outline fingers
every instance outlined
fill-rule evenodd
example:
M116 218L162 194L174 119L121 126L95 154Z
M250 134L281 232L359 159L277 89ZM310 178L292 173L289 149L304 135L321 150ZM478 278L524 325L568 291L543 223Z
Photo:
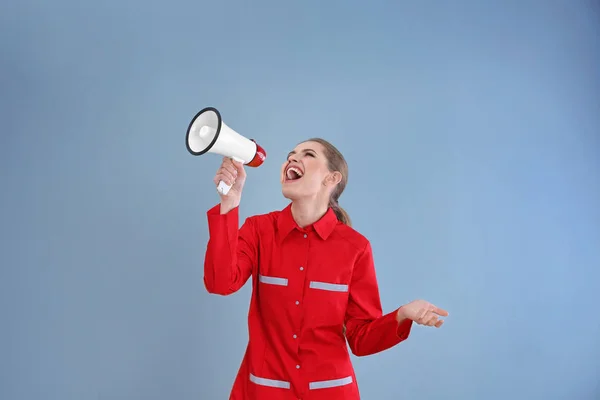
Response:
M227 158L223 160L223 161L215 176L214 181L216 185L221 181L225 182L228 185L233 185L238 175L238 171L232 160Z
M449 312L423 300L416 300L402 307L398 311L403 310L405 316L418 324L426 326L434 326L438 328L445 322L439 318L449 316Z
M234 178L234 181L238 174L238 170L236 166L233 161L228 159L229 160L224 161L221 167L226 174Z
M444 322L437 316L447 316L450 314L445 310L441 309L433 305L429 305L429 307L425 307L418 312L415 320L418 324L426 326L434 326L437 328L441 327Z
M243 163L235 161L227 157L223 157L223 161L214 178L215 185L222 181L229 185L233 185L239 177L245 177L245 173Z
M425 325L428 319L428 314L429 312L427 308L421 308L416 315L416 318L413 320L419 324L424 325Z
M243 177L245 176L244 163L233 160L229 158L224 158L224 163L230 166L236 171L238 176Z
M427 317L426 324L424 325L430 326L434 326L439 321L438 316L432 313L429 313Z
M426 326L435 326L439 321L437 315L430 311L431 310L424 309L420 314L416 321L419 324Z
M437 314L445 317L449 315L448 311L442 309L432 305L432 311Z
M217 172L214 179L215 184L217 184L221 181L225 182L229 186L233 185L236 179L237 173L232 173L228 170L225 168L221 167Z

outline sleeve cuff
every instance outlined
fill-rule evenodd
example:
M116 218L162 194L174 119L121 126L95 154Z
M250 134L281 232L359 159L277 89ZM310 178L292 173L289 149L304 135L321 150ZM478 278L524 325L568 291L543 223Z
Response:
M412 320L408 319L404 319L399 324L396 320L397 327L396 330L396 334L401 342L405 340L409 337L411 330L413 322Z
M381 317L380 323L381 328L380 332L388 332L383 335L384 348L389 348L396 345L405 340L409 337L410 332L413 320L406 319L398 323L396 318L397 310L396 310Z
M398 322L396 318L398 309L393 311L387 314L382 317L383 321L382 320L383 325L389 327L389 331L395 333L394 338L395 343L398 343L407 339L410 333L413 321L409 319L405 319L399 322Z
M226 218L230 216L234 216L237 217L239 212L239 206L236 207L230 210L228 213L221 215L221 204L219 203L214 206L207 211L207 216L212 217L217 216Z
M223 238L223 233L225 233L227 239L230 244L234 242L234 240L237 236L239 229L239 207L235 207L225 214L220 214L221 207L219 203L207 211L209 234L209 238Z

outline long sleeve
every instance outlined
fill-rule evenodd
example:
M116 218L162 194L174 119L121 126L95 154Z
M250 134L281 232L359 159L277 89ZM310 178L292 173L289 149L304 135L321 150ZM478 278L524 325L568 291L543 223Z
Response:
M396 310L387 314L383 315L371 246L368 241L364 250L357 260L354 270L350 287L349 298L345 320L346 328L346 335L351 351L357 356L364 356L377 353L392 347L408 338L412 325L412 320L405 320L398 324L396 318Z
M258 237L252 218L248 218L240 229L239 226L239 208L237 207L222 215L220 213L220 205L216 205L207 212L209 236L204 263L204 283L208 292L213 294L228 295L236 292L247 282L257 264L258 252Z

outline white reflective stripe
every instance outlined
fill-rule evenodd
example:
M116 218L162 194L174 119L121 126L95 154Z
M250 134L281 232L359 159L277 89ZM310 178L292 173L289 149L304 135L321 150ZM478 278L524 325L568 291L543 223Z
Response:
M311 281L310 284L310 288L316 289L320 289L330 291L344 292L348 291L348 285L342 284L334 284L321 282Z
M288 284L288 280L284 278L272 277L267 276L259 275L259 281L266 284L271 284L276 285L287 286Z
M327 388L338 387L346 385L351 384L353 380L352 376L347 377L333 380L312 382L308 384L310 390Z
M279 388L290 389L290 382L269 379L257 377L252 374L250 374L250 381L258 385Z

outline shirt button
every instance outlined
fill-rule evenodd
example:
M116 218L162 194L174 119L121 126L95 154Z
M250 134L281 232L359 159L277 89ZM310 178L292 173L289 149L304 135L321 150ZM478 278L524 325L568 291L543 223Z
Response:
M305 269L301 266L299 269L300 269L301 271Z
M306 238L307 238L307 234L304 234L303 237Z
M296 339L297 337L296 333L295 335L294 333L293 338Z
M296 365L296 368L299 369L300 367L300 365Z
M298 304L301 302L297 301L295 303L296 305L300 305Z

